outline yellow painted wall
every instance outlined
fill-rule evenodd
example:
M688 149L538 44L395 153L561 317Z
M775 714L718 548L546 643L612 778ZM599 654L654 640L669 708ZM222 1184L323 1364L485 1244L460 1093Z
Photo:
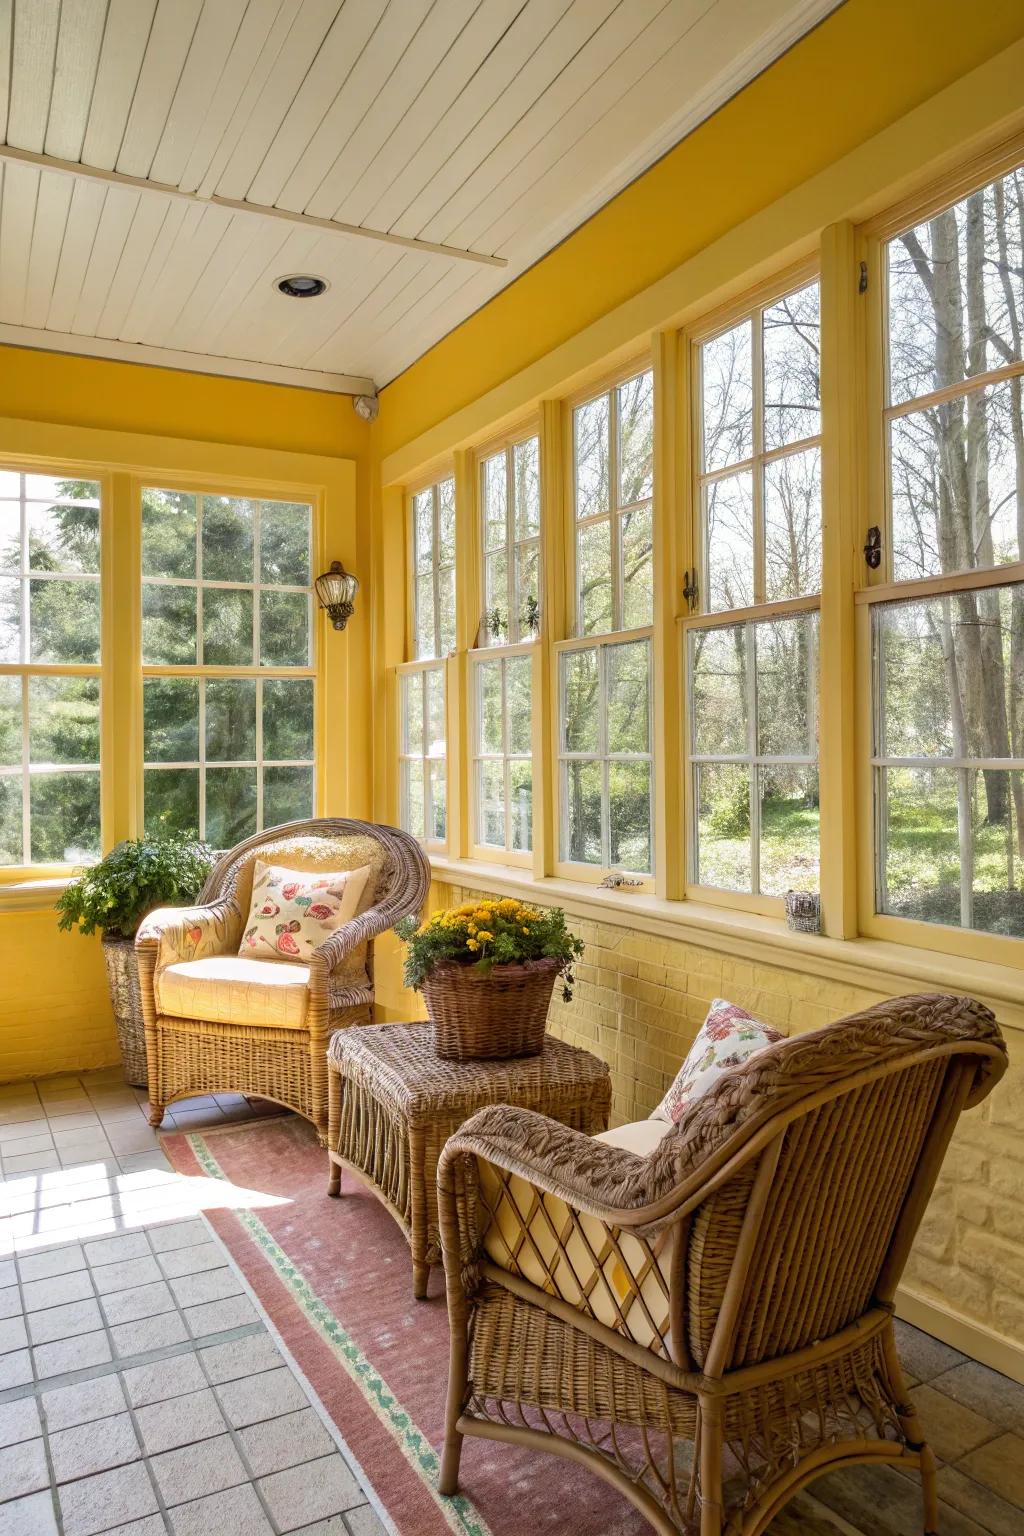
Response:
M368 578L370 552L369 485L370 435L347 396L19 348L0 347L0 458L46 456L121 466L160 464L196 475L269 478L333 484L326 498L325 550ZM47 896L36 910L5 910L0 876L0 1081L115 1064L119 1058L99 941L59 931ZM324 627L324 690L319 755L325 760L324 809L329 814L369 814L369 742L350 722L368 716L370 621L369 593L344 635ZM123 713L124 694L111 687L103 698L118 698L112 734L122 740L139 727ZM115 809L115 837L130 829L131 811L121 802ZM121 645L132 644L127 614L120 614L116 628ZM115 506L115 540L120 525Z

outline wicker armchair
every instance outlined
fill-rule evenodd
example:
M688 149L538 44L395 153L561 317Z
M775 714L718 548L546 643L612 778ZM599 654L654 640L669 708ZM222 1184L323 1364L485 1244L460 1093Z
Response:
M1006 1069L1005 1047L990 1011L966 997L917 996L897 1000L771 1047L724 1077L645 1157L505 1105L482 1110L448 1141L439 1166L440 1215L451 1323L451 1357L442 1492L456 1491L463 1436L476 1435L550 1451L586 1464L630 1499L660 1534L757 1536L799 1488L838 1465L903 1463L921 1469L925 1532L937 1531L935 1460L907 1394L892 1331L893 1296L959 1113L981 1101Z
M404 915L419 913L429 888L429 866L417 840L399 829L359 821L338 819L295 822L257 834L223 855L215 865L194 909L158 909L138 929L136 948L145 1027L152 1125L160 1124L166 1105L181 1098L220 1091L251 1094L277 1101L312 1121L323 1144L327 1128L327 1044L334 1029L373 1020L373 941ZM205 1012L205 1018L178 1016L161 1008L161 976L172 965L176 991L191 962L237 956L250 901L255 858L305 871L371 868L356 914L315 950L308 968L288 963L264 963L263 973L276 972L281 985L265 989L246 982L239 960L237 981L229 969L215 997L207 975L185 975L194 1013ZM232 1017L224 1020L226 994Z

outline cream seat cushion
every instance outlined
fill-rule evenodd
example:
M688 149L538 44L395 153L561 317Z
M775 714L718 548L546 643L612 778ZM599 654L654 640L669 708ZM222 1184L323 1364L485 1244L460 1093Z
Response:
M601 1224L585 1214L579 1217L580 1233L568 1208L558 1197L539 1191L518 1175L512 1175L503 1191L488 1163L479 1164L486 1204L497 1209L484 1237L484 1249L495 1264L518 1274L550 1294L558 1294L574 1305L585 1305L596 1319L648 1348L658 1343L650 1322L653 1318L660 1338L668 1331L668 1256L658 1248L655 1264L651 1266L646 1248L628 1232L619 1233L618 1250L608 1243ZM669 1121L649 1120L620 1125L593 1138L646 1158L673 1128ZM619 1258L620 1252L633 1277L643 1276L639 1297ZM526 1219L530 1237L523 1238L521 1217ZM561 1254L555 1233L565 1249Z
M215 956L197 960L174 963L160 970L155 981L159 1014L211 1022L298 1029L305 1027L309 995L308 989L309 967L295 963L259 960L238 956Z

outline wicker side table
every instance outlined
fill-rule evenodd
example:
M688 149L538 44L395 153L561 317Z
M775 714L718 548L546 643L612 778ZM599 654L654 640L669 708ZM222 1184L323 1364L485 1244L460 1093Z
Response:
M511 1060L445 1061L436 1055L431 1024L353 1026L334 1033L328 1049L330 1196L339 1196L342 1169L350 1171L380 1198L406 1235L412 1254L414 1296L426 1298L430 1265L441 1264L436 1179L438 1158L445 1142L473 1112L486 1105L501 1103L534 1110L591 1135L607 1128L611 1095L609 1067L594 1055L548 1036L542 1055Z

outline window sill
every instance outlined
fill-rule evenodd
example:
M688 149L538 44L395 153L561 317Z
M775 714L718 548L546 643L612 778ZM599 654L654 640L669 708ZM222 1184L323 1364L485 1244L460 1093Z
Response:
M57 898L75 876L65 876L19 880L5 884L0 883L0 915L15 912L51 910Z
M994 1010L1002 1026L1024 1032L1024 970L867 938L844 940L790 931L781 919L694 901L670 901L625 887L611 890L560 877L538 879L518 868L430 855L435 879L503 894L524 896L542 905L559 905L575 916L688 942L760 964L785 968L877 990L881 981L893 995L919 990L962 991L978 998Z

